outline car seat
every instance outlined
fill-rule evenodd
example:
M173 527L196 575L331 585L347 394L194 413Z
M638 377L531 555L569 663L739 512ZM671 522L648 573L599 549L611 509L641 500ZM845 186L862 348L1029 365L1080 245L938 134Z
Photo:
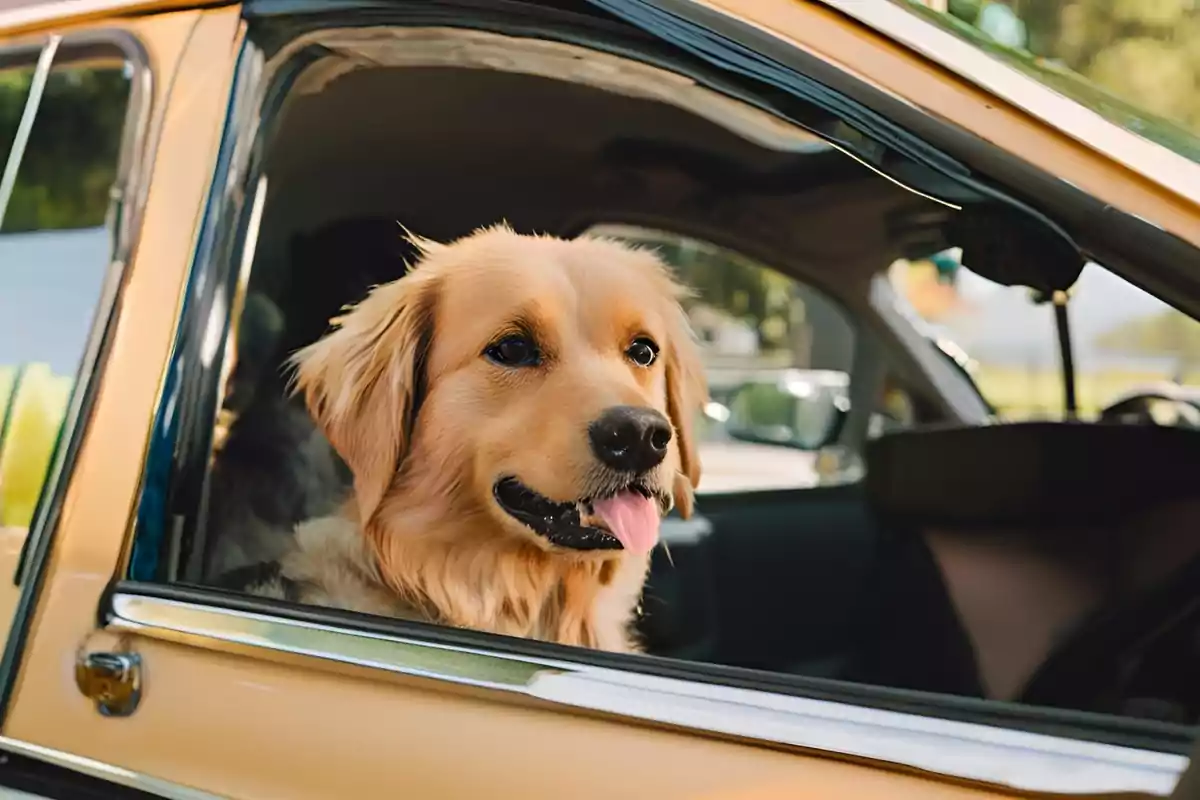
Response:
M1137 523L1144 515L1196 502L1200 495L1194 476L1200 464L1200 430L1140 425L1034 422L980 427L948 427L893 433L871 442L866 450L868 503L900 540L898 547L912 556L938 539L967 542L986 536L1038 542L1053 559L1096 576L1097 594L1078 607L1058 642L1050 641L1031 673L1007 699L1031 704L1194 723L1199 713L1197 686L1184 674L1195 675L1195 637L1200 625L1200 526L1177 524L1186 545L1164 573L1136 584L1117 580L1126 560L1151 544L1157 531ZM980 631L943 623L947 613L963 620L961 603L932 591L937 577L928 574L932 562L946 587L947 576L935 557L914 568L901 558L882 562L883 580L902 585L925 575L927 595L937 601L921 612L903 592L892 591L893 602L879 608L881 638L867 647L866 674L873 682L950 692L965 690L961 675L946 676L933 654L944 651L961 653L965 643L980 664ZM1014 604L1013 596L997 597L995 603ZM934 640L918 646L920 630ZM981 674L978 687L986 692L988 683Z
M373 285L401 277L414 250L403 238L395 219L345 219L293 239L290 256L283 264L257 264L238 329L237 354L222 413L228 424L227 434L218 442L208 498L207 536L203 536L201 578L208 583L235 569L277 559L286 549L296 523L334 511L351 485L350 472L309 417L301 399L289 396L290 371L286 362L294 352L322 337L342 308L363 298Z

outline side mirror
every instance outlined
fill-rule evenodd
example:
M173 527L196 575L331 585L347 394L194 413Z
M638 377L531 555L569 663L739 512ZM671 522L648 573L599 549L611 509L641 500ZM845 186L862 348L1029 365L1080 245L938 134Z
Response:
M790 370L775 380L753 381L742 384L730 393L726 405L728 412L725 427L730 438L740 441L789 447L807 451L816 451L836 440L849 407L844 374L812 371Z

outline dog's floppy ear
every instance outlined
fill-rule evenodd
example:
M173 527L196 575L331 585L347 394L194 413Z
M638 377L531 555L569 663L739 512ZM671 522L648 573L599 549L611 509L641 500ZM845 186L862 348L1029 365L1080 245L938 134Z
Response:
M376 287L367 297L332 322L334 329L320 340L296 353L292 359L296 371L295 390L302 393L311 415L354 474L355 498L363 526L367 524L380 504L410 446L414 423L425 391L425 361L431 343L437 286L429 276L418 270L398 280Z
M678 318L666 350L667 413L676 433L681 462L680 472L675 479L673 489L675 504L684 518L690 517L693 506L693 489L699 485L701 470L695 439L695 414L708 400L707 384L698 346L682 308L677 309Z

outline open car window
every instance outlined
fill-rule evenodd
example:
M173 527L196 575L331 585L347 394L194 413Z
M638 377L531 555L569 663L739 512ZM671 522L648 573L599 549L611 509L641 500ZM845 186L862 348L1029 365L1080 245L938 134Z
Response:
M1065 415L1063 363L1056 342L1055 318L1051 307L1026 288L1002 286L960 266L953 251L915 262L899 261L890 270L891 281L917 317L943 337L942 347L962 364L1001 420L1060 419ZM1200 379L1197 345L1200 323L1093 261L1086 266L1071 289L1068 307L1080 418L1096 421L1106 409L1136 395L1162 393L1190 397ZM1165 399L1153 405L1160 415L1170 401Z

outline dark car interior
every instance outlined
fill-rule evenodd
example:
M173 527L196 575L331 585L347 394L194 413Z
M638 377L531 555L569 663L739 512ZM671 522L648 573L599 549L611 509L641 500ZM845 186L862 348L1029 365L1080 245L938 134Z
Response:
M798 128L725 97L697 92L691 109L668 104L627 74L623 91L539 74L452 66L388 65L375 50L368 69L331 44L294 86L275 124L265 164L268 194L210 476L205 522L192 531L182 580L203 585L216 577L211 553L222 538L245 534L233 521L249 507L258 524L285 528L334 506L349 485L347 473L286 394L287 354L319 337L342 306L403 272L408 253L397 226L443 241L504 218L517 229L570 236L602 221L642 224L702 237L768 263L864 314L867 281L894 260L962 246L965 265L1001 282L1054 291L1071 285L1084 261L1071 242L1032 215L984 200L955 210L884 177ZM853 485L702 495L693 521L669 520L663 532L671 551L656 550L640 625L648 651L654 655L797 675L1194 725L1200 721L1200 551L1199 432L1142 424L1036 423L965 428L948 417L923 429L883 436L867 445L865 482ZM915 365L897 358L911 386L929 387ZM914 182L939 183L915 164L908 167Z

